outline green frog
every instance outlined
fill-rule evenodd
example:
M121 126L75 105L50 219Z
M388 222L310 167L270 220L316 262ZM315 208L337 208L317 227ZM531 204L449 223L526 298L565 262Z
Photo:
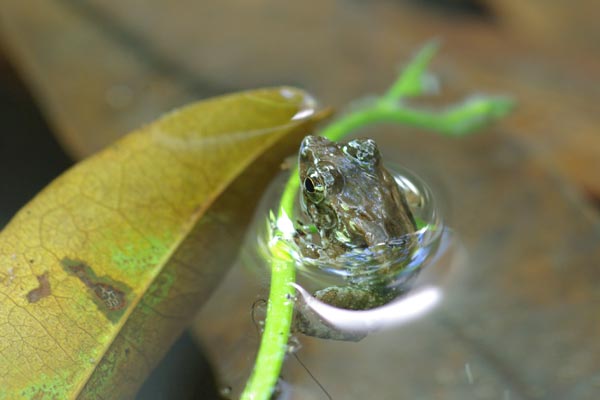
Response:
M404 194L399 188L393 176L384 168L379 150L373 139L357 139L338 144L320 136L307 136L302 142L299 152L299 174L301 185L301 208L307 219L305 226L297 229L296 240L303 258L317 262L334 263L347 266L347 285L329 287L318 291L313 295L320 300L335 307L356 310L365 310L383 305L397 296L400 289L391 282L395 271L403 267L397 265L398 253L412 247L416 225ZM368 265L385 266L381 268L373 268L374 273L367 271ZM355 266L346 260L360 260ZM359 257L348 257L349 253ZM399 251L387 251L394 248Z

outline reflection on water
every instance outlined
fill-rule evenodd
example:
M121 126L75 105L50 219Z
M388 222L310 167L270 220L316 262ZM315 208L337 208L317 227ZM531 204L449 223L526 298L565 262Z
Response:
M441 299L441 291L435 287L427 287L415 290L404 296L383 306L368 310L346 310L331 306L318 300L307 292L299 285L295 285L302 299L300 309L304 313L311 313L313 325L319 323L336 332L351 333L344 336L345 340L361 339L365 333L386 327L395 326L411 320L430 310Z
M255 218L255 231L250 233L246 249L262 268L267 268L270 251L275 242L282 242L290 255L294 258L298 273L296 288L298 292L296 310L295 330L317 337L341 340L360 340L369 332L403 324L420 316L433 308L441 300L443 293L441 283L453 264L459 263L460 246L455 234L444 224L432 193L425 183L412 172L397 166L387 166L406 197L417 224L417 231L385 243L367 248L352 249L334 259L322 254L317 258L310 258L303 255L294 239L296 222L304 219L300 206L296 203L295 216L279 215L277 209L282 189L290 173L282 173L267 190ZM314 295L315 291L330 287L342 288L348 291L368 290L377 291L384 287L387 293L394 293L375 308L367 310L352 310L337 308L318 300Z

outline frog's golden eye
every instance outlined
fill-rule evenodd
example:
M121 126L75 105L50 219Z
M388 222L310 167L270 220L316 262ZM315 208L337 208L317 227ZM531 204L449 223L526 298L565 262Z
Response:
M305 178L303 183L304 191L309 200L314 203L318 203L324 199L325 195L326 188L321 177L315 170L309 172L308 176Z

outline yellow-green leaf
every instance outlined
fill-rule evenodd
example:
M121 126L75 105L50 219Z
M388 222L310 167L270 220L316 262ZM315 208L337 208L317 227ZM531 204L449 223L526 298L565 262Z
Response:
M32 398L45 399L130 397L188 322L193 313L208 296L230 264L260 192L283 158L310 129L314 119L314 105L305 92L288 88L276 88L242 93L201 102L174 112L138 131L132 133L100 153L78 164L55 180L19 212L0 234L0 399Z

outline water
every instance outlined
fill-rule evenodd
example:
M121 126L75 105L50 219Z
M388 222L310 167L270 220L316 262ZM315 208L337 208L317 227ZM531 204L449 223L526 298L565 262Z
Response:
M429 311L393 327L388 324L357 342L326 340L296 334L302 346L297 355L334 399L397 398L495 399L571 398L596 398L600 382L596 377L600 358L595 333L598 304L598 271L591 259L598 254L598 231L582 211L582 204L565 197L559 181L550 178L538 164L532 163L530 154L504 135L488 134L464 140L457 140L413 134L394 128L374 130L364 133L376 139L387 160L398 160L425 178L434 190L435 210L441 210L449 246L441 241L437 251L439 258L421 268L409 295L428 285L439 290L441 297ZM268 270L257 250L258 226L247 242L253 247L254 269L243 263L234 268L202 312L203 340L223 383L231 386L238 395L251 371L260 338L251 319L250 307L256 299L268 295ZM290 385L293 399L326 399L323 391L291 355L285 362L282 376ZM280 189L275 182L255 220L262 230ZM331 277L315 270L316 282L299 270L298 283L310 294L323 285L320 281ZM512 163L504 162L506 154L512 155Z
M445 223L437 199L423 180L409 170L393 164L385 164L404 193L414 216L419 222L418 230L406 238L399 238L395 246L381 246L361 251L357 250L335 260L323 258L318 260L304 258L293 240L294 221L304 218L298 203L293 215L288 218L276 218L283 188L289 177L289 171L282 171L266 190L256 212L242 251L240 267L232 269L223 286L210 301L215 305L213 311L205 310L204 324L223 325L221 331L212 333L206 341L219 344L212 357L218 361L222 385L232 388L232 398L240 394L252 367L264 324L269 282L269 250L274 241L283 241L296 262L297 270L295 310L309 321L310 327L320 331L319 337L339 340L323 340L308 336L298 331L297 317L284 368L278 387L279 398L326 398L320 384L329 392L337 393L341 390L323 379L325 367L338 369L342 366L351 368L356 353L380 352L382 348L398 347L395 326L412 336L410 328L419 324L412 323L430 311L444 299L444 279L459 261L456 236ZM401 295L384 305L368 310L353 311L332 307L317 300L313 295L317 290L336 285L341 286L368 284L371 280L380 282L384 278L389 286L396 287ZM360 347L346 348L339 345L353 345L360 340ZM370 361L368 365L376 371L377 362ZM315 341L319 342L318 351L314 353ZM414 346L410 339L405 344L410 347ZM361 371L362 363L354 371ZM402 247L402 242L412 244ZM386 340L386 333L393 335ZM345 374L352 375L349 369Z

